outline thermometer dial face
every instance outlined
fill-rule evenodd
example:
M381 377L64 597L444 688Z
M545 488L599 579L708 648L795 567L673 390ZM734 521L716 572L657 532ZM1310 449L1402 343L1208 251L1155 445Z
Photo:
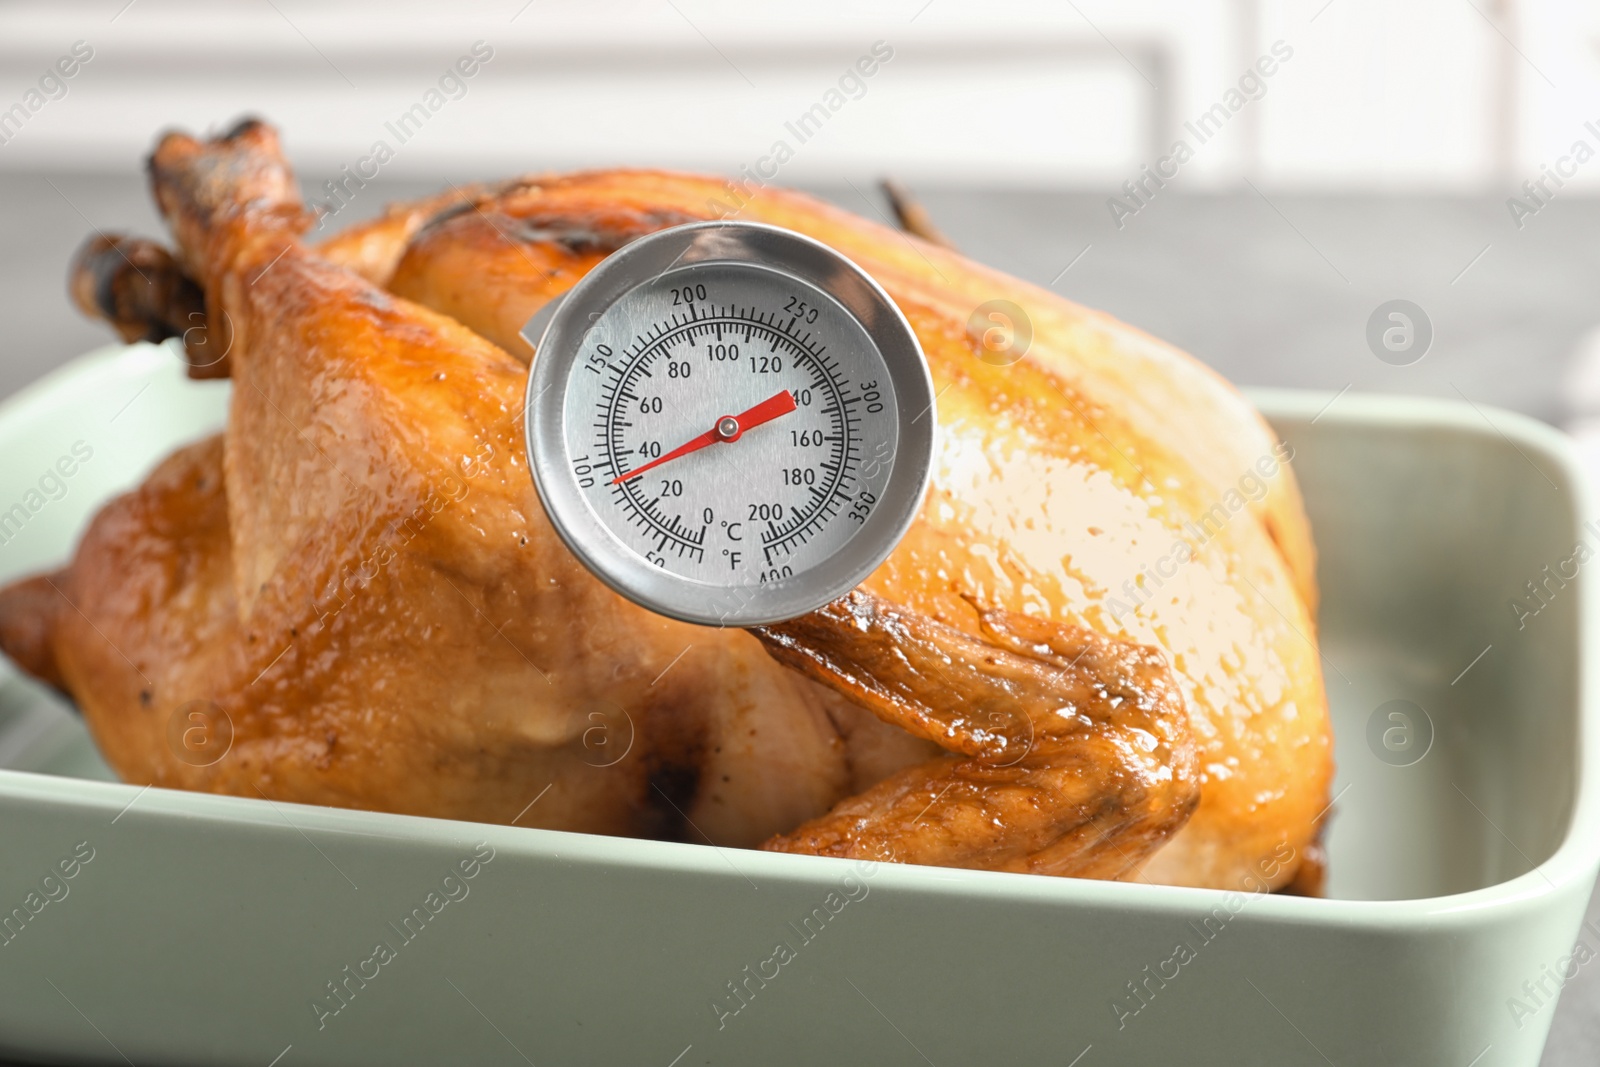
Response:
M543 324L529 385L529 457L541 498L562 538L604 582L640 603L669 616L707 624L750 625L801 615L848 591L881 562L907 528L927 486L935 417L931 384L913 333L886 294L852 263L818 243L784 230L747 223L706 223L663 231L623 248L584 279Z

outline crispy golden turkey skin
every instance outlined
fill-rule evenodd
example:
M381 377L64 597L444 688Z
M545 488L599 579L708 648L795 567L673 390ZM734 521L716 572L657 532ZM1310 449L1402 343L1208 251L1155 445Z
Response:
M103 508L66 569L0 590L0 648L77 700L106 759L130 782L455 818L921 863L1205 886L1317 889L1332 746L1316 642L1314 552L1286 451L1234 389L1184 353L1069 301L799 194L664 172L602 171L455 190L308 246L308 217L272 130L249 122L213 141L168 134L150 161L155 196L176 240L174 267L198 286L234 386L226 432L175 453L139 488ZM609 592L563 548L539 506L522 453L521 397L529 354L517 331L536 310L626 241L667 225L731 215L799 230L850 256L889 291L920 337L936 387L941 430L930 496L901 546L854 594L809 616L753 632L694 627L657 617ZM1017 363L991 365L968 317L995 298L1020 304L1033 323L1032 345ZM227 756L201 767L170 740L172 719L196 705L224 713L233 730ZM126 336L167 297L119 288L103 241L98 274L74 292L105 293ZM168 279L159 291L193 302L192 291Z

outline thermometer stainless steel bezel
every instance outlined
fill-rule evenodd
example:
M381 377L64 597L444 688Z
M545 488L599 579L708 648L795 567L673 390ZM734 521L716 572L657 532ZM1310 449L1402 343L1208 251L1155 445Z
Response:
M791 619L820 607L854 588L891 554L915 518L929 484L936 432L935 396L926 363L914 331L887 293L853 262L816 240L776 226L738 221L712 221L669 228L633 241L603 261L564 296L536 314L521 332L536 351L525 397L526 440L530 471L541 502L562 541L600 580L622 595L661 615L703 625L753 626ZM757 583L742 581L719 585L683 576L648 562L616 536L586 501L568 449L567 392L592 324L635 289L679 268L704 265L748 265L753 273L787 275L832 297L862 326L876 348L892 385L898 441L885 488L864 524L832 556L789 577Z

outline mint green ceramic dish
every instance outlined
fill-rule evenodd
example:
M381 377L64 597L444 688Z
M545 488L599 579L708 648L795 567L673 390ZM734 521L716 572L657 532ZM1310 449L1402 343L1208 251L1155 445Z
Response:
M1587 548L1600 553L1600 526L1562 436L1525 418L1449 402L1268 392L1255 397L1293 449L1321 554L1323 654L1339 743L1329 899L1316 900L835 861L314 808L112 784L78 723L39 689L9 674L1 684L0 913L12 916L0 949L0 1055L78 1062L229 1065L506 1063L569 1064L1258 1064L1535 1065L1596 874L1600 834L1593 676L1596 618ZM0 546L0 577L61 561L98 503L134 482L173 446L221 424L227 384L185 382L170 352L141 345L95 352L0 406L0 516L16 502L28 513Z

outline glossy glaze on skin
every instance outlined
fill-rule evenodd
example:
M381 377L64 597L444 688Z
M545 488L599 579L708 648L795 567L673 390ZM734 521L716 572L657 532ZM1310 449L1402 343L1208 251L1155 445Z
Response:
M980 637L905 610L859 590L809 615L755 630L774 658L834 688L881 718L951 753L891 775L822 816L766 843L768 850L1081 877L1118 877L1136 869L1186 821L1199 797L1196 753L1181 696L1163 653L1082 629L993 609L979 613Z
M520 455L521 324L615 247L642 232L723 212L730 192L709 178L618 171L530 180L409 207L309 251L295 239L305 219L270 132L253 126L220 146L171 137L156 152L155 185L187 271L235 326L233 410L224 444L197 445L100 516L59 585L80 611L57 606L32 667L65 680L114 766L130 781L507 822L550 785L520 824L755 844L804 851L899 849L906 860L1240 888L1267 870L1314 890L1318 816L1327 806L1332 752L1315 640L1313 555L1296 488L1260 418L1224 382L1183 354L1114 321L936 248L788 192L755 191L738 215L807 232L856 260L903 308L929 356L942 431L932 490L912 533L861 589L870 610L809 617L766 634L783 667L750 634L693 628L654 617L607 592L563 550L541 513ZM907 706L938 714L1007 691L1031 724L1058 698L1086 708L1078 726L1010 768L972 767L959 730L935 740L903 730ZM945 701L923 688L892 708L860 685L902 659L861 636L863 618L964 669ZM186 700L214 699L234 721L234 750L213 768L193 768L170 751L163 724ZM994 297L1020 303L1035 328L1027 356L1007 367L987 364L967 317ZM37 584L0 594L0 643L24 606L44 601ZM921 822L902 818L911 799L960 780ZM1009 811L999 839L970 820L986 803ZM1109 692L1143 695L1122 712L1103 703ZM1180 539L1196 558L1172 563Z
M1270 860L1276 854L1320 864L1314 819L1325 812L1332 771L1331 738L1315 636L1314 552L1294 478L1262 420L1230 386L1186 354L1102 315L933 247L784 190L752 190L736 217L789 227L824 241L853 259L889 290L918 333L934 379L942 437L932 492L916 527L864 588L954 626L975 627L968 599L1164 648L1180 678L1201 752L1202 800L1192 819L1143 871L1153 881L1233 887L1269 868L1283 884L1295 871ZM721 182L669 173L603 172L530 181L422 229L401 256L389 285L396 292L444 309L476 331L512 344L523 321L601 258L547 241L532 248L513 238L520 218L534 216L547 233L561 217L588 235L601 217L622 220L621 241L645 218L714 217L731 196ZM997 296L1019 303L1033 323L1033 343L1022 360L1003 366L988 364L967 319L978 305ZM1178 541L1193 549L1193 562L1178 563Z

